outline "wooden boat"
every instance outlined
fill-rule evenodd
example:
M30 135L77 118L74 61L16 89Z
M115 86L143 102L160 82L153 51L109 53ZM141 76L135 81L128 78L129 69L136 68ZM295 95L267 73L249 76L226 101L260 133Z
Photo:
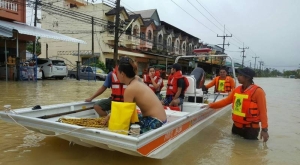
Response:
M181 111L167 110L166 111L168 122L158 129L152 130L140 135L125 135L111 132L107 129L85 127L63 123L59 122L59 118L65 117L88 118L98 118L93 107L94 102L75 102L71 103L42 106L41 109L33 110L29 108L16 109L8 111L4 111L0 112L0 119L9 122L16 123L36 132L48 135L52 135L66 140L76 144L88 147L97 147L108 150L117 151L131 155L137 156L141 156L158 159L162 159L169 155L178 147L198 133L208 125L231 109L230 105L217 110L200 108L204 103L197 103L195 98L195 102L184 102ZM203 94L202 91L198 92L194 89L196 81L192 81L194 77L188 76L190 83L189 91L196 91L192 95L203 98ZM215 99L219 100L228 95L224 93L212 94L206 97L207 101L212 103ZM9 106L5 107L9 110Z

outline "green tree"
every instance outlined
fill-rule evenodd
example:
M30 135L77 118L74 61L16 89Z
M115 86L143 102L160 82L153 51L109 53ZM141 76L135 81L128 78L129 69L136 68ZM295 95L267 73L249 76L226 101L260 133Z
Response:
M92 66L100 68L105 72L107 73L108 71L104 63L105 62L99 61L97 58L97 61L95 63L91 63L90 66Z
M40 37L37 38L36 49L36 54L39 55L41 54L41 44L39 40L40 40ZM26 45L26 50L33 54L34 53L33 50L33 46L34 42L28 42Z
M288 71L284 71L283 75L286 77L289 77L291 75L295 75L296 78L300 78L299 72L296 71L298 70L286 70Z

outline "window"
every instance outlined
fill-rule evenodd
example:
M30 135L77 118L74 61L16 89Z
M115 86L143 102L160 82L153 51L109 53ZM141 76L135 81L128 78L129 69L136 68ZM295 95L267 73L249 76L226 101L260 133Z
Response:
M169 37L167 41L167 45L170 46L171 46L171 38Z
M87 67L86 70L86 72L92 72L94 71L90 68L92 67Z
M147 33L148 37L148 40L152 40L152 33L149 29L148 31L148 35Z
M139 29L137 25L135 25L133 29L133 36L137 36L139 32Z
M52 64L56 66L66 66L65 62L61 60L52 60Z
M179 40L177 40L176 43L176 51L178 51L180 46Z
M48 62L48 60L44 60L38 59L37 62L38 65L40 65Z
M140 36L142 38L140 39L145 39L145 33L143 31Z
M77 8L79 7L75 4L70 4L70 8L75 8L73 7Z
M162 41L162 37L161 33L158 37L158 41L161 45Z

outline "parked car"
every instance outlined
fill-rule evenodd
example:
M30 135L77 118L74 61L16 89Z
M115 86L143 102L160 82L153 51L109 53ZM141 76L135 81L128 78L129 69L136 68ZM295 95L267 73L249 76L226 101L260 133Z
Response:
M101 68L88 66L82 66L80 69L79 73L79 77L80 79L91 80L105 80L107 76L107 75ZM72 78L77 78L77 68L73 68L75 69L69 71L68 74L69 72L69 77Z
M64 79L63 78L68 76L68 69L64 61L62 60L54 60L43 58L38 58L37 61L37 65L41 68L42 72L42 79L49 78Z

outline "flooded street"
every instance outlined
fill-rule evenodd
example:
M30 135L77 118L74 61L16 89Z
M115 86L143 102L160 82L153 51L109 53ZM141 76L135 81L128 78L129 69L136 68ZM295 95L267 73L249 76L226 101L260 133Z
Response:
M231 126L232 124L230 112L218 119L211 125L204 129L190 140L182 145L166 158L162 160L158 160L131 156L117 152L104 150L97 148L89 148L76 145L69 145L69 142L55 137L51 137L43 138L37 134L31 134L16 124L10 124L0 121L0 165L55 165L66 164L79 165L83 164L116 165L120 164L167 165L188 164L186 165L209 164L239 165L256 164L279 165L284 164L295 165L300 163L300 113L299 109L300 105L300 79L270 78L255 78L255 83L262 87L267 95L267 100L269 123L269 132L270 138L265 147L261 141L248 141L235 136L231 135ZM81 101L91 96L103 83L103 81L78 81L77 80L54 80L38 81L37 83L29 82L0 82L0 109L2 110L4 105L11 104L13 109L27 107L32 107L36 105L45 105L63 103L77 101ZM100 97L107 97L111 94L109 89Z

